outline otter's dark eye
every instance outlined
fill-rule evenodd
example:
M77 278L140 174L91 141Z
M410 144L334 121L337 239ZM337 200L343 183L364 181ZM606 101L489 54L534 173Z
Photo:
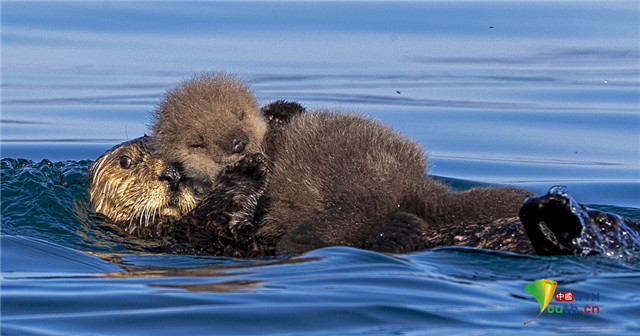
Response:
M120 159L119 163L121 168L125 169L129 169L130 168L132 163L132 159L130 157L126 156L122 156Z

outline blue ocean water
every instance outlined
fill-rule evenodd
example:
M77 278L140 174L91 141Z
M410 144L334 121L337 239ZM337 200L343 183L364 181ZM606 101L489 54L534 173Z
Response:
M301 334L321 335L382 334L637 334L640 329L640 264L637 259L617 260L598 257L536 257L461 248L444 248L392 256L336 246L289 258L248 260L163 254L147 242L132 238L93 219L86 198L86 170L91 161L112 145L146 133L151 114L166 89L202 70L232 72L250 82L261 104L282 98L301 102L308 108L329 108L361 113L381 120L420 142L429 154L429 172L460 188L480 183L517 185L541 194L554 184L564 184L578 201L640 220L640 5L636 2L430 2L104 2L2 2L1 14L2 72L1 158L1 334L6 335L52 335ZM600 313L544 314L530 325L522 325L540 312L537 301L523 289L529 283L542 278L558 281L558 289L594 299L572 303L579 307L598 306Z

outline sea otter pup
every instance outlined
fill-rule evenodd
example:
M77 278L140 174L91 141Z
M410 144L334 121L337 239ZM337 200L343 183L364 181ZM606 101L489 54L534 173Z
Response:
M524 190L513 188L477 188L461 193L455 193L426 175L427 158L417 144L378 122L355 115L322 111L300 114L292 119L274 144L266 146L269 174L259 174L255 181L264 181L254 189L264 191L257 195L257 213L230 221L217 213L218 196L213 192L222 171L248 155L255 155L263 150L266 121L262 118L246 85L231 77L219 75L203 75L186 82L169 93L157 111L152 135L157 153L170 163L170 168L191 183L199 195L208 195L204 201L214 213L209 215L206 208L198 207L199 212L191 212L185 226L174 225L187 241L205 250L210 248L217 233L207 231L227 225L231 236L256 242L249 244L238 243L233 249L235 255L242 255L242 245L252 246L246 253L256 253L256 245L263 254L294 254L325 246L343 245L389 252L405 252L423 248L423 235L444 227L465 225L469 223L488 223L496 219L515 216L524 199L533 194ZM216 223L211 228L202 224ZM217 246L212 252L219 253Z
M498 219L516 216L522 201L533 194L525 190L505 187L487 188L476 188L463 192L455 192L427 175L427 159L418 144L378 122L360 116L334 112L318 111L300 115L293 119L284 131L282 140L271 156L273 166L266 195L270 203L258 235L268 245L275 245L277 254L298 253L325 246L344 245L386 252L405 252L423 248L423 235L428 235L436 230L471 224L488 223Z

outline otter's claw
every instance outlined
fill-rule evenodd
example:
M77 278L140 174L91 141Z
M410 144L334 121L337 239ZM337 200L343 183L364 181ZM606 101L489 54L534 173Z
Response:
M245 176L249 176L256 180L260 179L265 176L269 172L268 167L267 160L265 155L261 153L256 153L252 154L248 154L231 166L227 167L225 174L240 174Z

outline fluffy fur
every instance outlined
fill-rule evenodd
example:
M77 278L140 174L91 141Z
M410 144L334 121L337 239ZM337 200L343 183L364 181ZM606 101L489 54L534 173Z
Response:
M442 228L492 222L497 219L516 216L520 205L532 193L518 188L477 188L464 192L454 192L426 175L427 163L426 157L418 144L378 122L360 116L334 112L319 111L300 115L292 120L283 133L282 145L273 154L273 169L266 195L271 203L258 234L268 245L276 245L276 254L298 253L325 246L343 245L394 252L402 252L423 247L422 237Z
M152 129L155 148L159 156L180 167L189 179L195 181L194 186L200 195L205 195L211 190L213 181L224 167L240 160L243 154L259 152L267 129L267 123L257 104L253 95L245 84L235 78L220 74L203 74L185 82L174 89L167 92L155 115L155 122Z

